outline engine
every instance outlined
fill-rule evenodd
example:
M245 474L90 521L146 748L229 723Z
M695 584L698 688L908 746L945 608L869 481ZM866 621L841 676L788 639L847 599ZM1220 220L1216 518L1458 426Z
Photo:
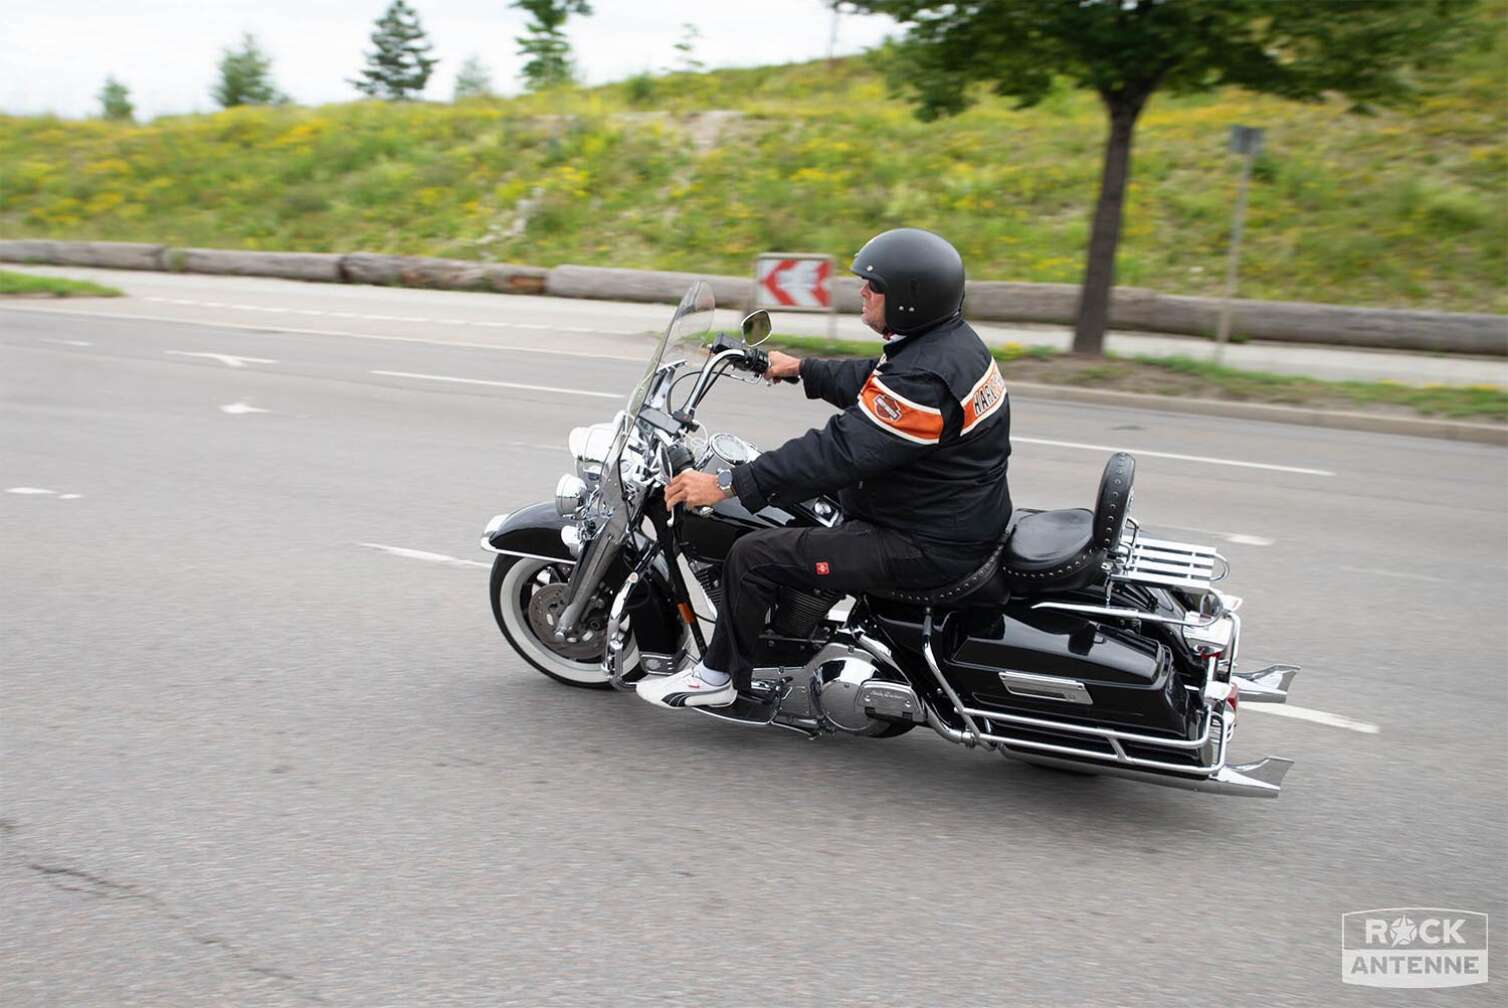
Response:
M809 677L808 693L814 714L835 729L846 733L869 736L899 733L924 720L922 704L912 688L899 674L879 664L866 652L841 644L829 644L818 653L804 670Z

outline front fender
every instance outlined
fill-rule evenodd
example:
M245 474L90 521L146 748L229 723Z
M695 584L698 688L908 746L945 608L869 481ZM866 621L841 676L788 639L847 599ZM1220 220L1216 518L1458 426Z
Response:
M547 501L510 513L497 515L488 524L481 538L480 548L495 554L535 558L574 565L576 561L561 538L561 530L573 522L560 516L553 501ZM642 583L630 594L626 610L632 617L632 631L641 650L658 653L674 653L678 648L685 630L675 604L664 556L656 556ZM608 571L607 578L620 585L629 573L621 555ZM635 534L635 541L641 549L650 544L643 536Z
M518 511L497 515L488 524L481 538L480 547L488 552L537 558L572 564L576 562L561 538L561 531L571 522L561 516L553 502L548 501L526 507Z

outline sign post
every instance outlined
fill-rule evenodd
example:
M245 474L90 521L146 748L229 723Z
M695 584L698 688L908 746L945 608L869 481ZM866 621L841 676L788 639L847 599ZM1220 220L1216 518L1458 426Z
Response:
M825 312L828 316L828 339L836 338L836 313L831 287L833 260L830 255L797 253L761 253L756 259L752 302L754 307L787 312Z
M1243 155L1242 169L1233 216L1231 244L1229 249L1224 301L1220 313L1214 357L1216 363L1221 362L1225 345L1228 341L1234 300L1236 295L1240 249L1243 230L1249 180L1255 156L1262 150L1264 129L1235 125L1230 128L1229 150Z

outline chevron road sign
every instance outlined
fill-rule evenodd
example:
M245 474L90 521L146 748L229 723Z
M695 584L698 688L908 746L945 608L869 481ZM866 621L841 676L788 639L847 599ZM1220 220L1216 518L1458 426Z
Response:
M833 310L829 281L832 273L831 256L806 254L766 253L756 258L754 302L756 306L781 311L805 311L828 312Z

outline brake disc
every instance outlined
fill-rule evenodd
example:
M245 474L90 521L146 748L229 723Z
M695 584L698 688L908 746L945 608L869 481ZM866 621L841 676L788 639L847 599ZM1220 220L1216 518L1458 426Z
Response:
M601 599L594 598L578 621L573 632L562 639L556 637L556 628L561 614L566 607L565 600L568 584L554 583L539 587L532 594L528 608L528 618L536 639L553 653L572 660L588 660L601 657L605 645L604 638L607 621L606 608Z

